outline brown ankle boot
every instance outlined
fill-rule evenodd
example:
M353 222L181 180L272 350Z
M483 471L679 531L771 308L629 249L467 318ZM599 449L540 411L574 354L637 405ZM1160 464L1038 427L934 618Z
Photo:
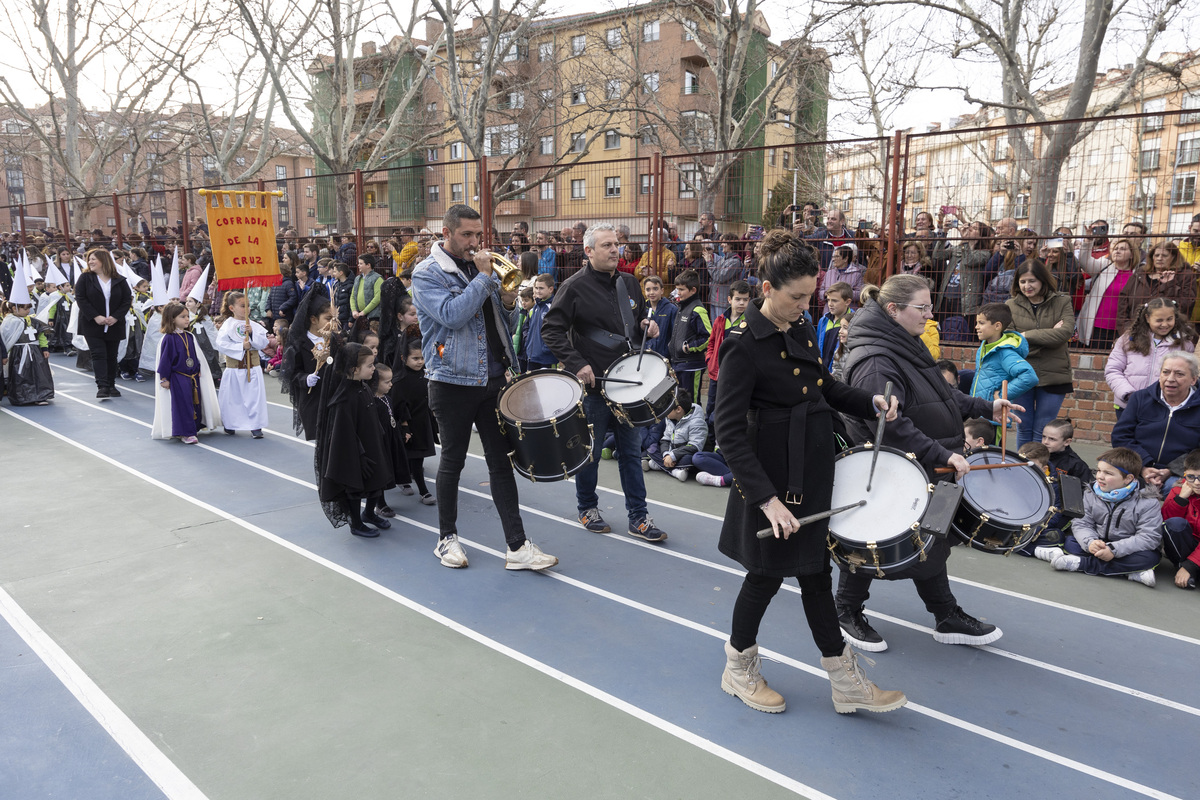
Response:
M880 689L869 680L858 663L859 656L847 644L839 657L821 657L820 665L828 672L832 686L832 697L835 709L839 713L853 713L859 709L882 712L898 709L908 702L903 692ZM874 667L875 662L868 657L860 657Z
M779 693L771 689L760 673L760 660L757 644L739 652L727 641L725 646L727 662L721 681L722 688L725 692L738 698L753 709L769 713L778 713L784 711L786 707L784 699Z

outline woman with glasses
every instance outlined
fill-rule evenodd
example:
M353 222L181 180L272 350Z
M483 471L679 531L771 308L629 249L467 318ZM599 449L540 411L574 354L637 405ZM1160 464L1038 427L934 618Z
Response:
M1011 408L1024 409L1001 399L991 402L964 394L947 383L920 337L933 313L929 283L918 275L894 275L880 287L869 285L863 289L862 307L855 315L846 340L845 380L852 386L880 395L890 381L902 415L886 425L883 444L914 455L931 478L938 467L952 466L960 477L970 469L963 453L965 419L985 416L1003 424ZM887 575L887 580L912 579L916 590L935 620L934 639L944 644L984 645L996 641L1003 634L996 626L980 622L962 610L951 591L946 568L950 544L936 537L925 561ZM871 653L886 650L886 642L870 625L863 613L873 577L868 570L849 571L842 567L836 599L841 627L848 642ZM863 423L851 420L857 439L872 440L874 434Z

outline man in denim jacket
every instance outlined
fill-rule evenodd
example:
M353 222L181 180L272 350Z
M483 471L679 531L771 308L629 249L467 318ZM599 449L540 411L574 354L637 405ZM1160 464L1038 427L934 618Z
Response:
M515 302L515 296L502 292L488 252L482 245L483 226L480 214L464 204L451 205L444 218L443 242L433 244L431 254L413 270L413 293L421 331L429 391L429 406L436 419L443 448L437 478L440 537L435 552L445 567L464 568L469 563L456 533L459 476L465 464L473 424L478 431L485 454L494 501L507 542L506 569L546 569L559 561L543 552L525 536L514 474L507 453L509 449L497 417L497 398L517 360L511 346L511 331L504 307Z

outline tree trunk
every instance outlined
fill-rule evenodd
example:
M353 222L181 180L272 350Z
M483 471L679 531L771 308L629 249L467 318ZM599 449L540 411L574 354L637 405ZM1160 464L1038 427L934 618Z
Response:
M342 234L350 232L353 228L353 211L355 207L355 192L350 175L338 175L334 178L335 186L337 231ZM363 231L353 231L359 235L363 235Z

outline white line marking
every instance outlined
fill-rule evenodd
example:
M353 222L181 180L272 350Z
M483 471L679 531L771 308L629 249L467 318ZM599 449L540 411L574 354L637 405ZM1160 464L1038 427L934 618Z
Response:
M207 800L205 795L192 782L133 722L66 653L16 602L4 589L0 587L0 614L80 703L157 787L171 800Z
M117 461L110 457L6 408L0 408L4 413L89 454L149 484L217 516L357 583L451 630L510 658L700 749L793 792L815 800L837 800L831 796L696 734L478 632L417 602L332 561L292 543L270 532Z

